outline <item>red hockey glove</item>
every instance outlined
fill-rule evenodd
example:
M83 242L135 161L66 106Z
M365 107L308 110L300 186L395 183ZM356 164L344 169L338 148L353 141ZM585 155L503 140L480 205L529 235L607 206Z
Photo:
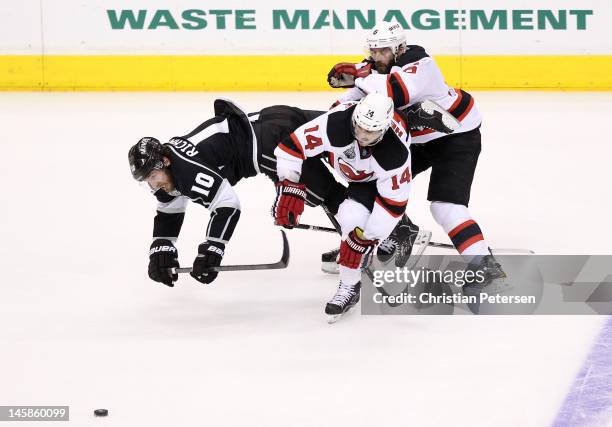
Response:
M306 197L306 189L305 184L295 183L286 179L277 183L276 184L277 195L272 209L272 213L275 219L275 223L286 228L292 228L298 224L299 218L304 209L304 204Z
M327 81L332 88L339 88L354 87L355 79L361 77L365 77L371 74L372 63L368 63L358 68L362 64L344 63L338 63L332 68L328 74Z
M377 240L368 240L363 237L363 232L358 226L352 231L350 232L346 239L341 242L338 263L343 266L354 269L367 267L371 261L374 248L378 242Z

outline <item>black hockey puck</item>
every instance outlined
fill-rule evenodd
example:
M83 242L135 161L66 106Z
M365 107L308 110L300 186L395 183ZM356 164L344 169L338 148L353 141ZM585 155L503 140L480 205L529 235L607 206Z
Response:
M106 409L98 409L94 410L94 416L99 417L103 417L108 415L108 410Z

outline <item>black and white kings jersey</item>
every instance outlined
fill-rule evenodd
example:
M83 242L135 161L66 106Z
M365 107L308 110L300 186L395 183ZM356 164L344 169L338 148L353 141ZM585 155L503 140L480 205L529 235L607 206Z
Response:
M174 137L165 146L171 162L169 169L177 190L172 195L159 190L154 194L158 200L157 213L154 222L153 239L165 239L176 241L182 225L188 201L199 204L210 210L211 215L206 232L206 240L227 243L231 237L240 216L240 202L232 187L241 179L254 176L261 172L275 175L276 161L274 157L274 150L278 142L295 129L323 112L302 110L294 107L282 106L269 107L248 116L231 101L219 99L214 102L215 117L206 121L184 136Z

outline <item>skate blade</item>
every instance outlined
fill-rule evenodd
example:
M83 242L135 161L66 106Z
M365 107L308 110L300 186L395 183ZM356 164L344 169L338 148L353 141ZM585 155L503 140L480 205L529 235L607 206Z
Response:
M338 314L336 315L326 315L327 317L327 323L329 324L333 324L337 322L343 315L344 314Z
M334 315L328 315L326 314L328 324L333 324L349 313L353 311L354 306L353 306L349 308L349 309L342 313Z

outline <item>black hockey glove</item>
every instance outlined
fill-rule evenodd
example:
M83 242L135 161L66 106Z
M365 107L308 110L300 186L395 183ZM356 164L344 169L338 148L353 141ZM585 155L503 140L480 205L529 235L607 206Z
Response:
M189 274L201 283L208 284L215 280L219 272L210 271L211 268L219 266L224 254L225 245L217 242L208 242L208 241L199 245L198 250L198 255L194 261L192 272Z
M163 239L157 239L152 244L149 253L150 262L149 260L148 273L150 278L156 282L160 282L168 286L173 287L175 282L178 278L178 274L173 274L168 270L171 268L178 268L179 266L177 249L174 246L169 240Z

